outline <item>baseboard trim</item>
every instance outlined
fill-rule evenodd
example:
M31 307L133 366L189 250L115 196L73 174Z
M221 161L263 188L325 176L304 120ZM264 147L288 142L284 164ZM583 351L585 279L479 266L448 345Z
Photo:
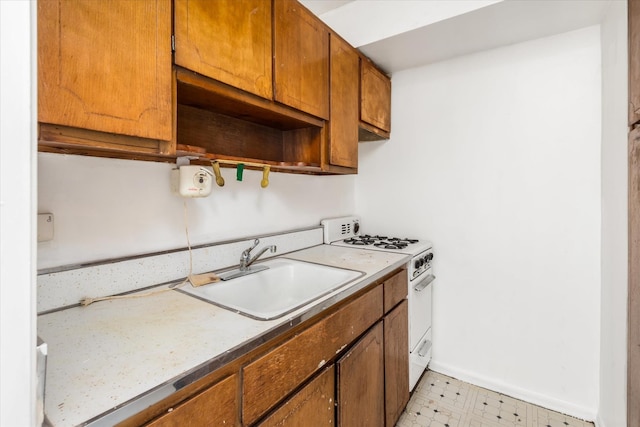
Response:
M432 359L428 368L434 371L499 393L558 412L595 423L597 427L605 427L604 423L598 419L596 410L549 397L544 395L493 379L477 375L473 373Z

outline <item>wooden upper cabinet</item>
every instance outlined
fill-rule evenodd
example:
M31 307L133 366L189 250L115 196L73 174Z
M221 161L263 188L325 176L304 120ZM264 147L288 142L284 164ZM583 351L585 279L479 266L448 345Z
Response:
M375 127L388 134L391 127L391 82L389 78L381 72L366 59L361 59L361 66L360 109L360 120L365 123Z
M174 0L175 16L175 64L243 90L268 99L273 99L272 72L272 13L270 0Z
M329 119L329 33L325 25L314 15L295 0L274 0L274 89L276 101L323 119Z
M351 168L357 168L358 150L358 114L359 102L358 97L359 89L358 85L359 77L359 56L356 50L337 36L332 35L330 39L330 67L331 82L330 97L331 117L329 123L329 135L330 139L329 152L329 162L333 165Z
M171 0L115 0L108 2L89 0L39 0L38 5L38 122L137 137L168 141L172 139L172 113Z
M628 5L629 57L629 126L640 123L640 0L629 0Z

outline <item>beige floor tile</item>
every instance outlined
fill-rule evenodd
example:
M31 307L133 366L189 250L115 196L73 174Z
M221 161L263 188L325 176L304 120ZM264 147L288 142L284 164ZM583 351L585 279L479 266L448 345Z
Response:
M433 371L427 371L416 387L406 408L395 427L593 427L593 423L584 421L536 406L517 399L463 382Z
M593 427L593 423L588 422L553 411L532 405L532 412L533 426L538 427Z

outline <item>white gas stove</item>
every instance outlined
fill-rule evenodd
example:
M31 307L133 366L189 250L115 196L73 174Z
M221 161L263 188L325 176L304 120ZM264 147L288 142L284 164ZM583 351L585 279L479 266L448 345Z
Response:
M327 219L320 221L324 228L324 243L328 244L362 249L400 253L411 255L411 260L407 263L409 316L410 388L412 390L429 363L431 356L431 316L432 286L435 279L432 266L433 250L431 242L414 238L394 237L387 235L374 235L362 233L360 219L356 216L343 217Z

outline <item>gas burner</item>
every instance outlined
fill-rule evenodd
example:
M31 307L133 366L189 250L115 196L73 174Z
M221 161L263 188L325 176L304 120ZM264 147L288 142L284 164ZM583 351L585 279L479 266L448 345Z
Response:
M373 245L380 248L389 249L403 249L407 247L407 244L402 243L398 242L389 242L381 241L383 242L378 242Z
M367 234L366 235L356 236L342 240L343 242L350 245L365 246L372 245L382 249L405 249L408 245L418 243L417 239L402 238L394 237L390 238L386 236L376 235L372 236Z
M376 241L371 238L365 238L365 236L361 236L360 238L356 237L349 238L344 240L344 244L345 243L353 245L359 245L361 246L374 244L375 242Z

